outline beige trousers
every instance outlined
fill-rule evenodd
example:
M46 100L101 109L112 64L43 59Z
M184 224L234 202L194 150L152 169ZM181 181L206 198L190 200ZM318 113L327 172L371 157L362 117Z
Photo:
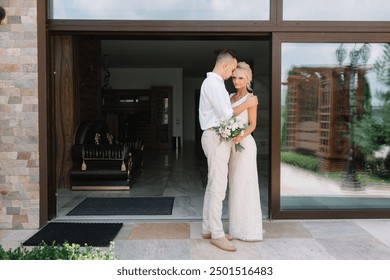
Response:
M202 223L203 233L211 233L213 238L223 237L225 235L222 222L222 217L223 201L225 198L227 187L228 165L231 148L231 142L221 141L220 138L214 130L205 130L202 135L201 141L203 150L207 158L208 166L208 179L204 198L203 213L203 225Z

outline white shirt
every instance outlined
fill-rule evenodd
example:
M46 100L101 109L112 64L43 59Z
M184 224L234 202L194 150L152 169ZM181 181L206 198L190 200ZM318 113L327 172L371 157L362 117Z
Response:
M230 119L233 115L233 111L230 100L229 95L225 87L224 81L222 77L215 73L209 72L206 79L202 83L200 94L199 109L199 117L200 125L202 130L206 130L213 127L218 126L221 118L226 119Z

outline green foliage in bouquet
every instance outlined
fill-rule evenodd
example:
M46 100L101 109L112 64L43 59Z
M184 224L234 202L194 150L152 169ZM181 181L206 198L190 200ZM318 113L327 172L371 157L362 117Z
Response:
M247 129L248 125L247 123L243 122L241 118L237 116L234 116L227 120L223 119L220 120L219 126L215 127L214 128L217 133L220 137L222 142L223 141L229 141L233 139L235 137L243 134L246 129ZM239 143L235 143L235 150L241 152L245 148Z

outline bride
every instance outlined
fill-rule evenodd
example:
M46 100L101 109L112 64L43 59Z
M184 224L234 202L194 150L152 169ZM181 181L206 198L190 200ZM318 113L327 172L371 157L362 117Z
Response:
M241 151L236 151L233 143L229 165L229 233L233 238L246 241L258 241L263 239L262 218L258 180L257 167L257 149L255 141L251 134L256 129L257 111L257 104L242 112L239 116L249 124L243 135L233 138L234 143L240 143L245 149ZM249 65L244 62L239 62L232 76L232 80L237 92L230 95L230 98L233 108L244 102L249 95L250 85L252 78L252 71Z

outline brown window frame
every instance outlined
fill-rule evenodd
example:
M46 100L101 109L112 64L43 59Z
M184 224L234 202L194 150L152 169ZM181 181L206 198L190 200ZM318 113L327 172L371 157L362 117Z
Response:
M279 124L281 120L281 100L280 95L281 75L281 48L282 44L287 42L306 43L376 43L383 43L390 42L390 34L388 33L327 33L273 33L272 38L272 82L271 119L271 134L273 138L271 142L271 198L270 205L271 219L359 219L390 218L390 209L349 210L338 209L326 210L280 210L280 149L281 129Z

